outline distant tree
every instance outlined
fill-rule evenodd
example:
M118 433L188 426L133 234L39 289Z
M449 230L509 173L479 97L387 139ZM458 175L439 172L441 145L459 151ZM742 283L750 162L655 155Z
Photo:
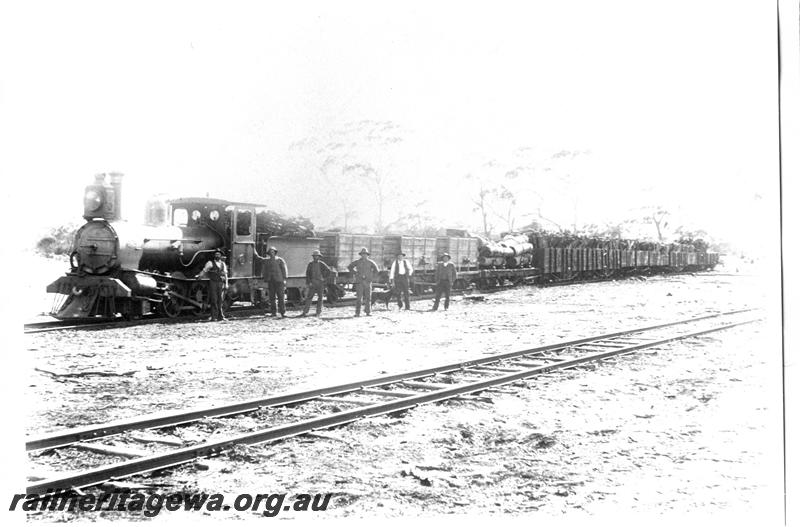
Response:
M572 229L577 231L579 204L586 191L582 175L586 171L581 168L585 157L591 152L582 150L563 150L552 152L527 146L518 148L512 152L508 162L491 161L484 166L488 169L499 169L504 171L493 178L495 184L492 205L496 217L502 220L507 231L514 231L518 224L535 218L553 226L558 230L562 230L563 210L572 210ZM544 212L545 208L558 213Z
M412 208L410 212L403 214L394 221L386 225L386 233L398 233L426 237L433 237L438 235L441 229L437 221L432 216L422 211L426 210L427 200L416 203Z
M666 206L660 205L646 205L634 207L628 211L629 216L625 220L621 222L621 227L625 230L626 236L641 240L647 240L656 242L661 244L669 242L671 237L669 227L672 214Z
M35 248L38 253L48 257L59 255L68 255L72 248L75 234L79 227L74 223L70 223L65 225L51 228L47 234L37 241Z
M494 214L503 221L508 232L512 232L518 219L525 217L533 216L530 213L520 214L517 209L518 201L514 192L507 185L501 185L493 191L498 207L500 211Z
M578 232L586 236L597 238L617 240L622 238L623 228L623 223L607 222L603 224L594 224L584 225Z
M659 206L650 209L645 217L645 221L648 221L652 223L656 230L659 244L664 242L664 229L666 229L668 225L668 218L671 213Z
M324 201L332 200L336 202L335 210L341 211L335 221L344 223L345 228L349 228L354 217L368 217L369 201L374 204L373 230L379 233L385 230L384 220L388 209L393 206L401 208L405 197L402 186L397 185L389 175L393 167L385 161L391 158L390 151L403 140L400 126L389 121L365 121L347 123L341 128L323 136L308 137L291 145L290 150L302 153L304 161L316 165L324 185L308 184L308 191Z
M542 157L537 164L537 173L541 176L536 179L536 185L548 197L547 202L556 204L563 215L565 211L571 210L572 230L577 231L579 227L579 214L581 210L581 204L591 191L585 168L585 163L591 153L589 150L569 149L563 149Z
M536 206L536 216L538 219L548 223L555 227L556 230L559 231L563 230L562 226L558 223L550 218L543 215L542 213L541 206Z
M385 229L383 221L385 204L391 195L390 189L392 185L389 179L385 177L370 164L358 164L344 165L342 174L346 177L355 177L367 183L372 189L377 207L377 217L375 223L375 232L379 234L383 233Z
M535 213L528 211L521 210L520 206L531 206L542 198L529 183L531 167L515 165L510 169L494 159L482 165L479 172L467 174L466 178L474 183L474 188L471 199L473 211L479 213L484 237L491 238L496 221L500 221L500 227L507 232L513 231L519 222L534 217Z
M699 229L690 229L680 226L675 231L677 242L683 244L689 244L702 251L708 250L710 245L708 240L709 236L705 230Z
M473 211L480 213L482 224L482 231L485 238L489 239L494 226L488 221L492 214L490 204L494 189L488 188L485 181L479 181L477 193L471 199L474 206ZM470 173L465 177L468 179L476 179Z
M704 230L700 229L691 229L684 226L680 226L675 229L675 236L679 238L698 239L703 239L709 237L708 233Z
M327 195L328 201L332 202L332 208L342 212L334 218L333 222L337 224L343 224L343 228L346 233L352 225L352 223L359 215L356 199L357 194L352 191L351 184L344 175L344 168L338 160L331 156L327 156L323 161L319 168L323 181L322 189Z

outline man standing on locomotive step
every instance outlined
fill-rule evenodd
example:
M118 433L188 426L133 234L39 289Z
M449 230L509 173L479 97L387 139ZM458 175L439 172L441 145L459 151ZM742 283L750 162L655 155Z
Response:
M404 300L406 310L410 310L409 293L409 280L413 273L413 268L405 259L405 253L399 252L396 257L391 266L389 276L393 294L397 294L398 307L402 308Z
M262 276L267 283L270 309L269 317L276 317L276 311L280 313L281 317L285 317L285 289L288 273L285 260L277 255L278 251L276 247L270 246L267 252L269 257L264 260Z
M330 276L331 272L330 268L321 260L321 254L319 250L314 250L312 254L313 261L308 264L306 271L306 277L307 291L304 308L301 317L307 316L314 294L318 296L316 311L316 316L320 316L322 310L325 285L326 279Z
M223 301L228 288L228 272L226 264L222 259L222 253L219 249L214 252L213 259L207 262L198 277L199 279L209 278L209 295L211 311L211 319L222 321L227 320L224 315L223 310Z
M447 253L442 253L442 262L439 262L435 271L435 300L432 310L435 311L438 309L440 300L443 292L445 296L444 309L447 310L449 306L450 295L453 283L455 282L457 275L455 266L450 260L450 255Z
M364 304L366 315L370 317L371 303L372 283L377 277L379 271L376 263L368 258L369 252L364 246L359 253L360 259L353 261L348 267L349 271L354 275L356 287L356 308L355 317L360 316L362 300Z

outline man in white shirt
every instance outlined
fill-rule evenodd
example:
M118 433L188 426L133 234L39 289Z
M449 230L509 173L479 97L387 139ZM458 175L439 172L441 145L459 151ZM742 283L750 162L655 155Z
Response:
M401 252L396 255L396 259L392 263L389 276L393 291L392 297L397 294L398 307L402 308L404 300L406 310L410 310L409 291L409 280L413 273L413 268L405 259L405 254Z
M228 288L228 270L226 264L222 259L222 254L220 250L215 250L213 259L207 262L198 277L200 279L209 278L209 293L211 308L211 316L212 320L218 320L222 321L227 320L224 315L223 308L225 294Z

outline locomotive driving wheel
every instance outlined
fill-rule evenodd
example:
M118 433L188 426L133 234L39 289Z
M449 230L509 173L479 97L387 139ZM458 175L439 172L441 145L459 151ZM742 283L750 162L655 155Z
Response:
M171 283L163 290L162 302L160 306L160 312L164 315L170 318L175 318L181 314L184 302L180 297L184 294L183 288L179 284Z
M194 282L190 287L188 297L199 304L203 307L192 305L191 313L198 315L207 312L210 304L208 287L206 283L200 282Z

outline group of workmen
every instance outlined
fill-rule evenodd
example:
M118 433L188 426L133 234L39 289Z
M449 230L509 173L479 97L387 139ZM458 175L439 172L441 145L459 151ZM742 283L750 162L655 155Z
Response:
M263 260L262 276L267 285L270 311L269 316L274 317L278 315L285 318L285 289L288 272L285 260L278 255L278 250L274 247L269 247L267 257L256 256ZM365 246L359 253L360 258L349 264L348 268L355 283L356 298L355 317L360 316L362 305L367 316L371 315L372 293L372 284L378 279L379 269L376 263L369 258L370 254ZM198 278L208 278L212 320L226 320L223 311L223 301L228 285L228 272L220 250L216 250L212 260L206 263ZM304 307L300 317L308 316L314 296L316 296L316 317L321 315L326 285L333 272L329 266L323 261L319 250L313 250L312 259L307 266L305 276L307 288ZM398 307L410 310L409 290L411 278L414 272L412 265L405 259L405 253L399 252L390 266L389 275L391 291L390 302L396 295ZM449 254L445 253L441 255L442 261L437 264L434 277L435 287L435 298L432 311L438 310L442 296L444 296L444 309L448 310L451 290L457 276L456 269Z

